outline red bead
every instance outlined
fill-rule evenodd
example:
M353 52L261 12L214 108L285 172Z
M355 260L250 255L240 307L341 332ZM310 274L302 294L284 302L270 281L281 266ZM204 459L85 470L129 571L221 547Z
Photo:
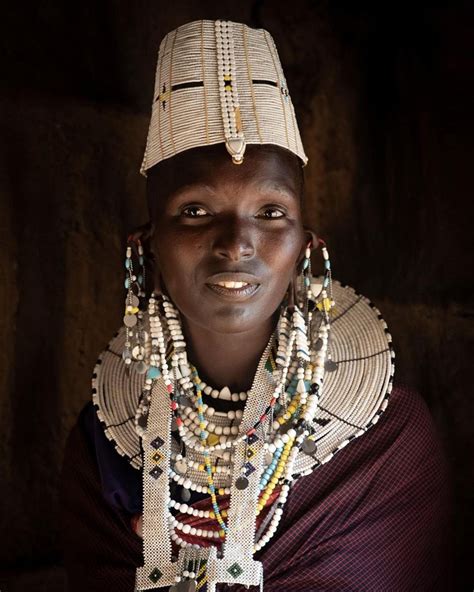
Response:
M182 426L183 424L183 423L182 419L179 417L176 418L176 423L178 427Z
M248 437L249 436L255 433L256 429L255 431L255 428L250 429L247 433Z
M259 421L260 423L264 422L266 418L266 414L264 414L260 417Z
M168 393L172 394L171 393L173 392L173 388L172 384L168 384L167 387Z
M173 410L176 410L178 406L176 402L174 401L172 401L170 407L171 405L171 409Z

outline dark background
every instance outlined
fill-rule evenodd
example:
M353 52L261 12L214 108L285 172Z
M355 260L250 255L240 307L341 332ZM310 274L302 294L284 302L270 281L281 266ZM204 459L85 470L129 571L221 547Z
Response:
M470 118L473 104L467 85L473 73L472 2L382 3L327 1L140 1L44 2L2 3L0 22L1 86L0 112L0 287L0 384L0 446L2 590L64 590L58 536L57 486L65 439L81 408L90 397L90 377L95 359L121 323L123 300L123 264L126 233L146 220L145 181L138 172L144 147L159 41L170 29L197 18L225 18L267 28L274 36L284 67L308 156L306 218L329 243L335 277L371 298L381 310L393 334L397 357L396 378L415 386L429 404L452 467L456 515L457 590L471 589L468 563L473 525L472 493L472 411L471 398L473 338L472 263L472 159Z

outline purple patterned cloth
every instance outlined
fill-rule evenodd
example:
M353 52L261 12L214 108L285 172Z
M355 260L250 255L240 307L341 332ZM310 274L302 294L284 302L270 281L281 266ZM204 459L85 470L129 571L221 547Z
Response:
M267 546L254 556L264 564L265 592L299 591L306 592L371 592L446 591L454 589L451 583L451 509L449 481L444 455L426 405L416 393L406 388L398 387L393 390L389 405L377 425L336 454L333 459L296 483L290 494L279 528ZM130 519L141 510L141 474L116 453L111 443L105 437L89 403L83 410L68 439L61 479L62 536L65 566L68 574L70 592L134 591L135 568L142 564L142 541L131 528ZM218 591L244 592L244 587L220 585Z

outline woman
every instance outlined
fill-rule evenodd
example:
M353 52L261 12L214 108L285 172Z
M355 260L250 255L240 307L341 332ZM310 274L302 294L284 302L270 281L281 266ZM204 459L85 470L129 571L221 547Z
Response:
M124 325L99 358L93 374L93 401L84 408L68 440L62 478L64 550L71 590L224 590L258 586L267 590L445 590L448 561L442 532L449 525L443 459L427 410L418 397L406 388L392 388L394 354L386 323L367 299L333 281L326 244L302 224L303 167L307 162L285 80L273 41L268 32L225 21L196 21L169 33L160 45L152 113L142 172L146 175L150 222L129 237L125 259L126 291ZM310 255L315 248L321 253L325 273L312 277Z

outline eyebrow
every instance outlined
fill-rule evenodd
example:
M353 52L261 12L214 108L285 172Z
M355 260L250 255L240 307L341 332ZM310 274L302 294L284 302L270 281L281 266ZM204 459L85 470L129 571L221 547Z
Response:
M291 189L286 183L277 181L270 181L266 180L266 181L259 182L257 186L260 191L274 191L292 198L295 197L295 192L291 190Z
M271 180L263 180L256 183L257 190L261 193L268 191L275 192L292 199L296 197L297 193L290 188L286 182ZM187 183L181 186L172 193L171 198L176 198L181 196L189 191L203 190L212 195L216 195L216 190L214 186L203 182L198 182L194 183Z
M212 194L216 193L215 189L210 185L200 182L194 183L187 183L182 185L173 192L170 197L176 197L180 195L189 191L202 190L206 191Z

